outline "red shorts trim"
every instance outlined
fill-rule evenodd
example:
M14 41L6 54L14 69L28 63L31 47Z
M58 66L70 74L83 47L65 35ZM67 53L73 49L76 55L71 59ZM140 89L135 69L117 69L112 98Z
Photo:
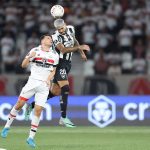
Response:
M28 101L28 98L24 98L26 97L19 96L19 100Z

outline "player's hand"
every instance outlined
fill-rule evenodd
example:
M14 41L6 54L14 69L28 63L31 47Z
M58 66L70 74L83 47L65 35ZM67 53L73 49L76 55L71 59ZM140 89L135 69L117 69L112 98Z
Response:
M82 54L81 57L83 61L87 61L87 58L85 54Z
M29 54L29 58L31 58L35 57L36 53L37 52L32 51L34 52L31 52L30 56Z
M82 50L90 51L90 47L87 45L81 45L80 44L79 49Z
M27 54L25 58L29 59L33 59L35 57L36 53L36 52L33 51L33 52Z

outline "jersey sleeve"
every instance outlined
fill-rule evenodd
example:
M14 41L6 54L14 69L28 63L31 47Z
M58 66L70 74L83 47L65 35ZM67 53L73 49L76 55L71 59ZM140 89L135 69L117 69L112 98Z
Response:
M70 32L74 37L75 35L75 30L74 26L70 25L68 25L68 28Z
M57 33L56 33L52 35L52 39L55 46L56 46L60 43L62 43L61 39Z

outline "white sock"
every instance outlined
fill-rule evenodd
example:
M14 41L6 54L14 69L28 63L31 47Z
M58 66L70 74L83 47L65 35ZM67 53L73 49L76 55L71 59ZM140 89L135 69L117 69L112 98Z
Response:
M36 116L33 116L31 124L30 135L29 133L29 138L32 138L33 139L36 133L40 120L40 118Z
M10 127L12 123L16 117L19 111L15 109L15 105L10 112L9 116L5 125L5 128L10 128Z

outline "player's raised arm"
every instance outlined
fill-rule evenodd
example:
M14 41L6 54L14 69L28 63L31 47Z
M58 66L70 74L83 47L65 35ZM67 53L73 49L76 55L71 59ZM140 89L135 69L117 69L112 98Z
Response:
M80 50L80 51L83 50L89 51L90 49L88 45L77 45L73 47L71 47L67 46L67 41L66 44L65 42L66 46L63 45L61 41L61 38L60 37L56 35L52 35L54 43L55 44L57 49L63 53L63 54L73 52ZM62 35L64 35L66 32L67 28L66 24L63 19L58 19L54 21L54 25L58 32Z
M56 46L58 50L59 50L64 54L70 52L74 52L79 50L82 51L84 50L89 51L90 49L88 45L81 45L73 47L64 47L64 45L60 43Z
M80 54L82 59L85 61L87 61L87 58L83 50L81 49L79 49ZM74 35L74 40L75 44L73 45L78 46L80 45L78 41L75 37Z
M53 72L52 70L48 77L46 81L47 84L50 88L50 82L53 78L56 72L56 66L53 70Z
M31 59L35 57L36 53L36 52L33 51L29 53L24 59L21 65L22 68L26 68L29 64Z

